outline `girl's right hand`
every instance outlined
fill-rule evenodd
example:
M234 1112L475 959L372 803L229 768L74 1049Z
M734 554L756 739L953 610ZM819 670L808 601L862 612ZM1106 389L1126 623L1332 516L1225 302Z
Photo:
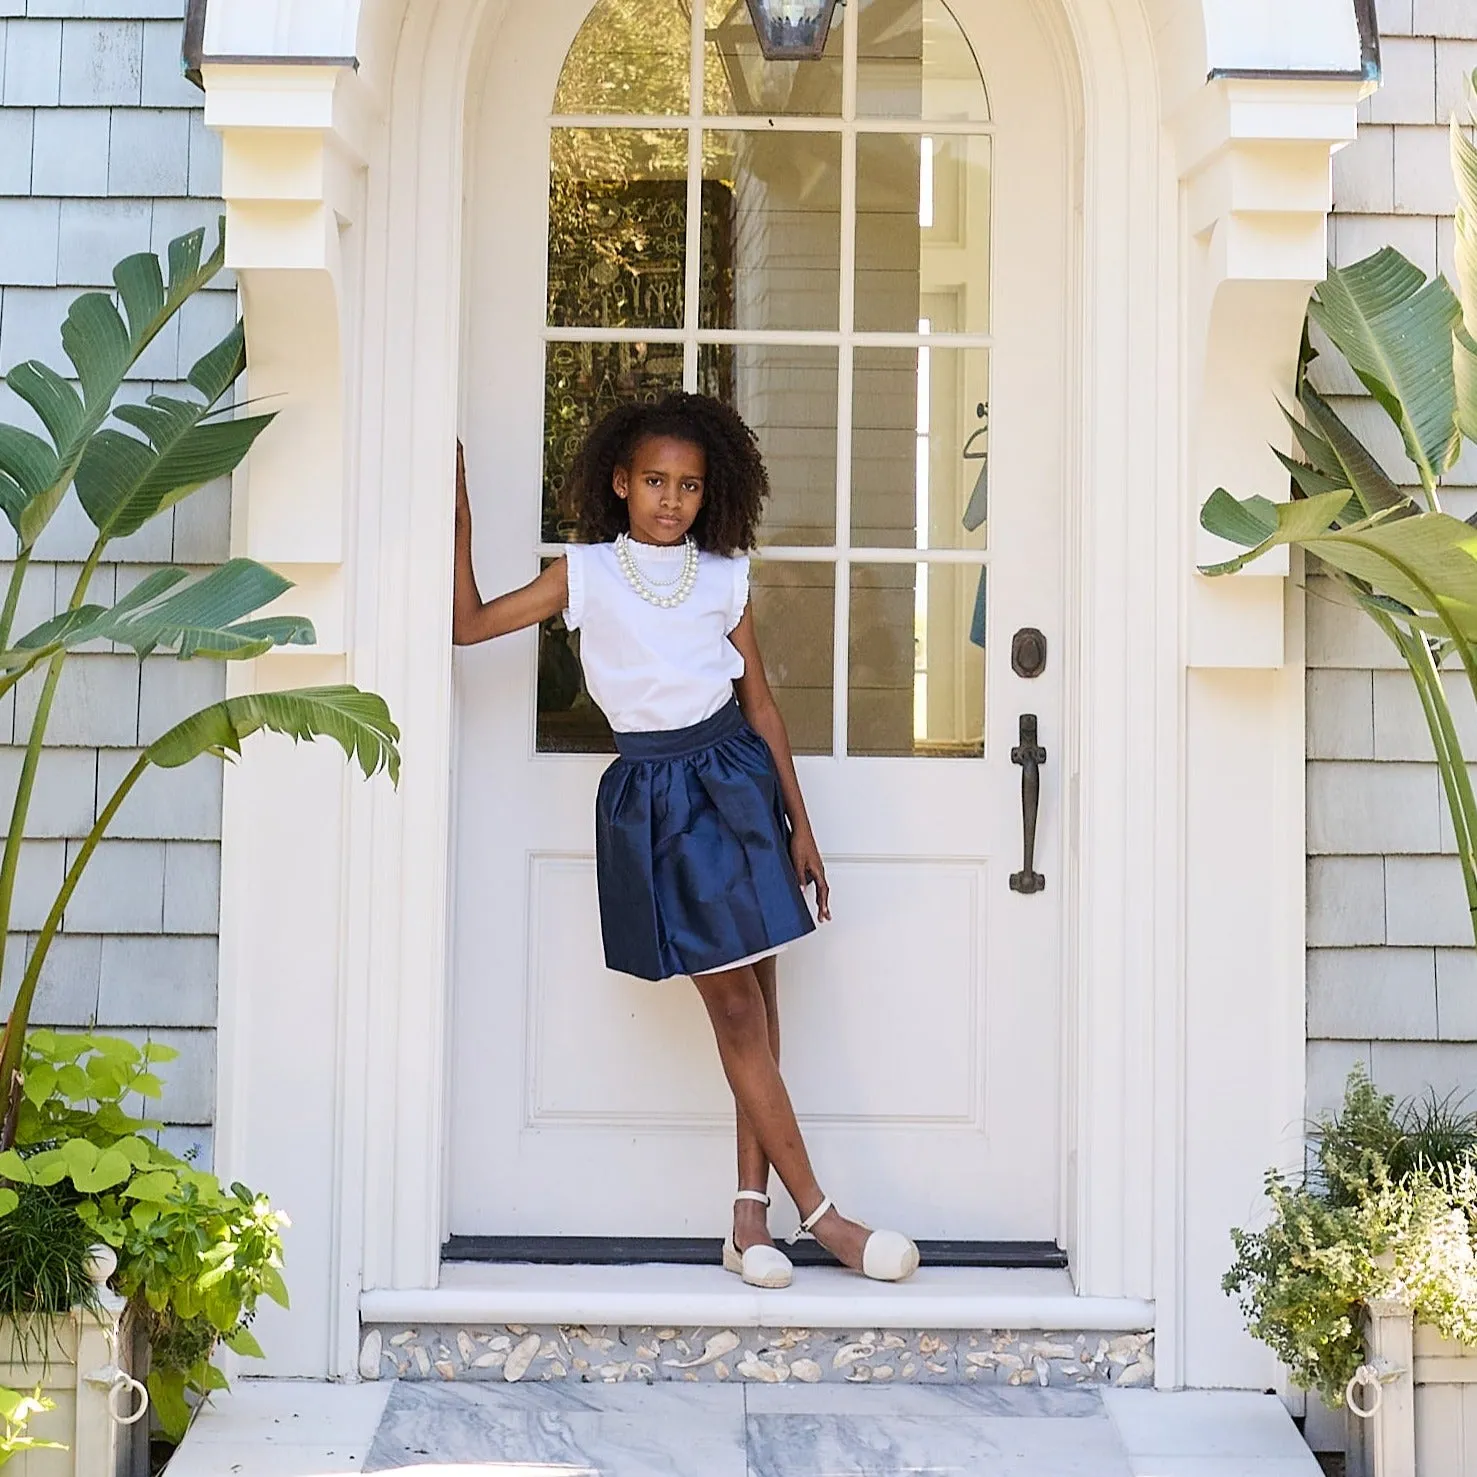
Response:
M456 447L456 504L456 531L459 536L469 536L471 528L471 513L467 487L464 448L459 438Z

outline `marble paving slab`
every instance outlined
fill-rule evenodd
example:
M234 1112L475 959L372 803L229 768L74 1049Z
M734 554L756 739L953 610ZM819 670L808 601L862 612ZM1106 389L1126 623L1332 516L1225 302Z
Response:
M1132 1477L1128 1461L1097 1390L945 1386L921 1387L582 1384L570 1382L508 1385L402 1382L395 1385L365 1465L366 1472L445 1465L479 1465L487 1476L533 1469L552 1477L904 1477Z

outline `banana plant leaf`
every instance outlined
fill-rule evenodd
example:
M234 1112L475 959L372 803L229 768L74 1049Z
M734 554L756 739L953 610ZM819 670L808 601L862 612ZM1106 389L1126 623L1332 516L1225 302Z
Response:
M143 753L148 762L164 769L179 767L206 753L225 758L239 755L242 740L262 728L300 740L326 738L336 741L369 779L383 768L397 785L400 771L399 733L382 698L347 684L251 694L227 699L195 713L158 738Z
M16 427L0 426L0 508L16 532L22 552L31 549L70 487L90 440L105 421L128 372L185 300L216 276L225 261L223 218L218 243L210 258L202 260L205 232L201 229L174 240L168 248L169 270L167 283L158 257L145 252L121 261L113 272L118 304L107 293L87 293L74 300L62 329L62 346L75 371L80 390L50 366L34 360L13 367L4 381L37 414L52 444Z
M244 328L240 322L192 368L188 381L203 394L200 402L155 394L142 405L121 405L114 414L144 434L145 440L109 428L98 431L90 441L76 470L76 486L82 506L104 539L127 537L158 513L207 483L234 471L274 416L265 415L208 421L221 397L245 368Z
M1458 198L1455 226L1455 258L1464 321L1454 335L1454 375L1458 419L1465 436L1477 441L1477 148L1453 118L1451 125L1451 153Z
M1352 490L1358 500L1363 516L1368 517L1392 508L1413 508L1411 500L1389 476L1351 429L1305 378L1299 389L1299 403L1313 428L1334 459L1336 468L1333 479L1341 486Z
M277 645L314 645L315 633L311 622L297 615L244 620L292 588L292 582L258 562L238 557L179 589L188 576L184 570L172 567L153 572L111 608L89 605L59 614L20 638L11 650L0 652L0 671L23 672L63 650L71 650L104 639L127 647L143 658L162 648L184 659L200 657L237 661L258 656Z
M1424 272L1392 248L1386 248L1347 268L1332 269L1313 294L1308 313L1348 361L1357 376L1399 427L1408 453L1429 493L1457 458L1462 438L1457 423L1452 348L1453 331L1461 319L1461 305L1443 277L1427 279Z
M1340 490L1279 505L1260 497L1239 501L1219 488L1202 510L1201 523L1211 533L1244 546L1247 551L1230 560L1202 568L1202 574L1217 575L1238 571L1273 547L1298 545L1418 616L1431 617L1470 640L1477 639L1477 528L1446 514L1425 512L1409 517L1385 515L1344 527L1335 527L1348 503L1348 493Z

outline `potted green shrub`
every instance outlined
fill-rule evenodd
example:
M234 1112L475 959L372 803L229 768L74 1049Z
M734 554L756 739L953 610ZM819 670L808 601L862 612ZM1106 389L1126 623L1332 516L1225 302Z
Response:
M176 1440L190 1420L191 1400L225 1384L215 1357L222 1344L241 1356L261 1354L249 1327L260 1296L286 1303L279 1215L265 1198L180 1159L157 1143L159 1124L135 1113L132 1104L161 1094L157 1069L173 1055L161 1046L29 1028L37 987L70 900L120 807L146 772L239 755L243 740L258 730L337 742L368 778L383 770L398 781L398 732L381 697L346 684L230 696L186 717L144 748L108 798L75 853L27 958L0 1040L0 1360L6 1394L0 1408L11 1443L41 1439L20 1429L50 1418L29 1392L46 1382L56 1407L113 1401L115 1414L137 1411L141 1397L126 1368L135 1341L144 1349L154 1418ZM18 863L50 716L64 667L74 652L101 641L146 657L228 661L253 659L276 646L313 644L313 627L301 616L261 613L292 585L256 560L237 558L200 576L170 565L154 570L109 607L89 600L93 579L110 546L238 466L274 416L238 413L231 395L247 364L241 322L191 367L183 393L123 400L124 381L150 344L224 265L224 223L219 243L207 259L203 229L170 243L166 265L150 252L129 257L114 269L115 294L88 292L72 303L60 336L74 379L34 360L11 368L5 382L33 411L45 435L0 422L0 507L15 533L16 551L0 614L0 698L25 682L35 687L29 732L0 858L0 939L11 935ZM28 632L14 630L23 582L40 535L68 496L75 496L97 535L64 609ZM56 1472L112 1470L105 1455L78 1448ZM71 1370L59 1385L51 1373L58 1364Z

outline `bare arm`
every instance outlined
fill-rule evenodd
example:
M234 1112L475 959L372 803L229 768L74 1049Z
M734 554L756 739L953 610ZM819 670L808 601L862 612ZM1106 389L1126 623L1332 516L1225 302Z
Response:
M774 759L785 807L793 830L792 857L801 886L815 883L817 911L822 921L829 921L829 886L801 791L785 724L766 678L751 607L747 609L729 639L745 660L745 674L735 682L737 697L747 722L765 741Z
M473 566L471 548L472 527L462 448L458 442L457 455L454 583L452 637L455 645L474 644L537 624L564 609L568 601L567 562L559 558L527 585L484 603L480 597Z

